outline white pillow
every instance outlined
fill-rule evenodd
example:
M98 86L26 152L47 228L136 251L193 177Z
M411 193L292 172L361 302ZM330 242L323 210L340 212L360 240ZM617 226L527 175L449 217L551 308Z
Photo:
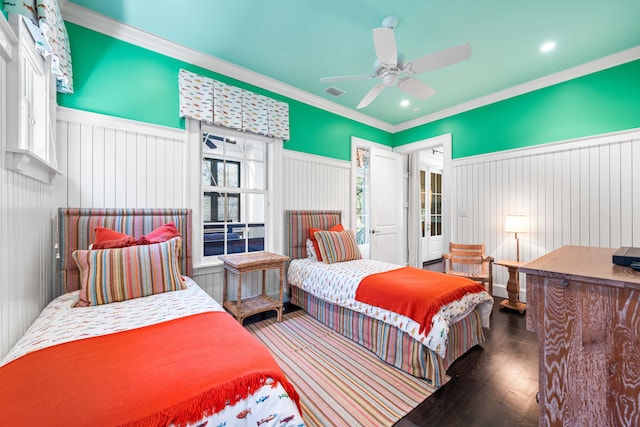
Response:
M306 240L306 245L307 257L313 260L318 261L317 255L312 240L311 242L311 238Z

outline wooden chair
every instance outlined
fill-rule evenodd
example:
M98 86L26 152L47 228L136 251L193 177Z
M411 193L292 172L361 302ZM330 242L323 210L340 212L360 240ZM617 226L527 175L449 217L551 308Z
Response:
M490 294L493 295L493 276L492 272L494 259L490 256L485 256L485 248L484 244L463 244L449 243L449 253L443 255L444 272L448 274L466 277L475 281L482 283Z

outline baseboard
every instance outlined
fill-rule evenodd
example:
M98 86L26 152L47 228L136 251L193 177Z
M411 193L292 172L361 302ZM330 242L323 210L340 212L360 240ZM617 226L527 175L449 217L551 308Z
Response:
M506 284L498 284L494 283L493 286L493 295L497 297L506 298L508 298L508 293L506 289ZM522 288L520 290L520 298L519 300L526 303L526 289Z

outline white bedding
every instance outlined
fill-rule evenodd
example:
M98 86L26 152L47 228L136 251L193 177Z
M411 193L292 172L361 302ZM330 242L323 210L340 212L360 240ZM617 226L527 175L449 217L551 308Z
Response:
M420 325L412 319L385 309L360 302L355 299L356 290L362 279L368 275L397 269L403 266L365 259L328 264L307 258L291 260L288 271L288 282L325 301L348 308L385 322L398 328L441 356L445 358L449 331L449 326L461 319L477 307L481 316L483 327L489 328L493 299L487 292L469 294L454 302L443 306L433 318L431 328L428 334L420 333Z
M0 367L25 354L47 347L75 340L93 337L146 326L195 314L211 311L224 311L220 304L203 291L193 280L186 278L187 289L173 292L168 292L120 302L96 306L72 308L72 304L77 300L79 291L70 292L57 298L48 305L27 331L0 363ZM285 389L279 384L272 388L272 383L268 383L251 395L232 406L228 406L220 412L199 421L195 425L224 426L302 426L304 423L293 400L288 398Z

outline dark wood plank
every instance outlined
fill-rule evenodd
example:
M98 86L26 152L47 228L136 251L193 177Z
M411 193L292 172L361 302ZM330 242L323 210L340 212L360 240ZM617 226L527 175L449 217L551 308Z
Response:
M513 311L498 308L501 298L496 298L492 315L492 327L490 331L485 330L486 340L482 345L475 347L451 365L447 373L451 376L451 380L394 425L398 427L428 426L537 426L539 409L535 399L538 388L538 352L537 335L526 331L525 316ZM437 265L432 268L437 271Z

